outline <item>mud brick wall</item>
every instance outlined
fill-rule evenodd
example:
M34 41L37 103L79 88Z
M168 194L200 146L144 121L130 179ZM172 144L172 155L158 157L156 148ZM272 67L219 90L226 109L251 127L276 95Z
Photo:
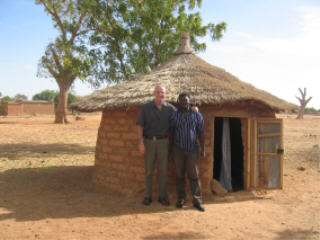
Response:
M23 104L21 103L4 103L5 115L22 115L23 113Z
M138 150L138 143L136 121L140 108L136 107L128 109L104 110L99 129L96 147L95 164L94 168L93 181L97 184L111 190L126 194L135 193L139 193L144 194L145 185L144 178L144 161L143 157ZM206 140L208 143L206 148L207 154L206 159L200 159L200 170L201 182L204 194L210 191L210 182L212 178L212 148L213 144L210 132L211 127L206 120ZM168 183L168 193L175 193L175 182L174 163L171 155L169 158ZM154 197L157 197L158 186L157 181L157 172L155 168L153 186ZM187 192L189 192L189 187L186 188Z
M99 129L96 150L94 172L93 178L95 183L103 186L108 189L123 193L144 193L145 186L144 177L144 160L143 156L138 149L138 142L136 121L140 108L137 107L128 109L104 110L103 113ZM154 174L153 190L157 192L157 170ZM169 175L172 183L173 164L171 161Z
M23 112L26 114L54 114L54 104L53 102L47 103L33 103L29 102L31 103L24 103Z

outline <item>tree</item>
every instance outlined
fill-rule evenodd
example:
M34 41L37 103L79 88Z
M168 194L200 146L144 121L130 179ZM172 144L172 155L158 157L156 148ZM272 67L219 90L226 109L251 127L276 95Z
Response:
M71 86L77 78L88 82L94 86L99 86L103 82L112 83L127 80L136 75L147 72L169 59L173 54L179 43L182 32L189 32L191 36L191 44L196 52L205 50L205 43L199 43L197 37L205 36L209 31L213 40L217 40L222 37L222 33L226 28L226 23L222 22L216 25L212 23L203 26L201 17L199 13L187 13L186 6L191 10L201 5L201 0L106 0L35 0L37 4L43 5L46 12L50 15L59 34L55 41L49 44L39 64L39 69L43 71L45 75L55 79L60 89L59 103L56 110L55 123L67 122L66 112L68 93ZM90 39L90 43L85 41Z
M205 43L199 43L197 37L205 36L209 31L213 40L217 40L221 38L223 32L226 28L226 23L222 22L216 25L212 23L206 25L202 25L202 20L199 13L187 13L186 6L191 12L196 6L201 7L201 0L122 0L114 1L96 0L96 4L91 7L92 17L89 22L89 27L95 31L91 36L91 44L96 47L89 53L93 60L100 63L95 65L95 70L96 79L104 79L109 82L119 82L125 80L142 73L145 73L171 58L180 41L180 37L183 32L189 32L191 36L191 44L196 52L205 50L206 46Z
M59 96L59 92L52 90L44 90L39 93L35 94L32 98L32 100L36 100L51 101L55 101L53 100L57 97L55 96Z
M85 40L88 30L85 26L85 22L88 17L88 6L91 1L71 0L36 0L35 3L43 5L44 9L51 17L54 23L54 27L58 30L59 34L57 38L47 46L45 54L41 59L39 65L39 75L50 77L53 77L56 81L59 87L59 102L55 114L55 123L68 123L66 112L69 89L77 78L84 79L88 76L90 66L90 62L86 56L86 49Z
M3 101L8 101L6 102L10 101L13 101L13 99L9 96L5 96L0 99Z
M305 108L308 103L312 98L313 97L308 97L310 98L306 99L307 92L305 87L303 92L300 88L298 89L301 95L301 98L300 98L296 96L296 97L299 101L300 103L300 107L297 117L297 119L303 119L304 114L305 110Z
M45 90L37 94L35 94L32 98L32 100L39 100L50 101L54 101L55 107L57 107L58 106L59 98L60 95L58 91L50 90ZM68 98L67 105L69 106L70 104L80 98L77 96L69 92L68 94Z
M16 94L13 99L15 102L21 101L25 101L29 99L28 98L26 95L22 94Z

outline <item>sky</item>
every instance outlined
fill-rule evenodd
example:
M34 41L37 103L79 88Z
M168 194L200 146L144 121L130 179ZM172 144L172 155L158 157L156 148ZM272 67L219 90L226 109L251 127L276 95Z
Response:
M202 0L200 11L204 24L211 22L216 24L224 20L227 24L227 30L220 41L212 41L208 36L199 40L207 43L207 51L196 54L212 65L221 67L241 80L290 102L300 105L296 97L301 97L298 88L307 89L307 97L313 96L307 107L313 107L320 110L320 0ZM54 79L37 77L37 70L39 61L48 43L54 40L57 35L50 17L46 14L41 6L35 5L33 0L0 0L0 91L3 96L13 97L17 94L26 94L30 100L34 95L46 89L59 90ZM84 96L96 91L89 85L77 80L72 90L74 94Z

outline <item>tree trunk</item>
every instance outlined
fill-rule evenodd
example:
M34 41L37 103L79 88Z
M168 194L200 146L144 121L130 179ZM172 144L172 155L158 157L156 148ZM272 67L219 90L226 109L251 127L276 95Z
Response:
M303 92L300 88L298 89L301 95L301 98L300 98L296 96L296 97L299 101L300 103L300 107L298 115L296 119L303 119L305 110L305 108L308 103L312 98L313 97L308 97L310 98L306 99L307 91L305 87Z
M61 124L65 123L69 123L69 121L67 119L67 107L68 95L69 87L71 86L66 86L62 84L58 84L60 89L60 91L58 105L55 112L55 119L54 123Z

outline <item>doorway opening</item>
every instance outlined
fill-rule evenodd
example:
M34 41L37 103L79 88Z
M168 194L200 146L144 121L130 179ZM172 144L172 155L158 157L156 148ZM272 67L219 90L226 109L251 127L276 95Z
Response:
M222 186L230 192L244 189L244 184L243 167L244 163L243 158L243 147L241 131L241 122L240 118L228 118L216 117L214 123L214 154L213 175L215 180L219 181Z

